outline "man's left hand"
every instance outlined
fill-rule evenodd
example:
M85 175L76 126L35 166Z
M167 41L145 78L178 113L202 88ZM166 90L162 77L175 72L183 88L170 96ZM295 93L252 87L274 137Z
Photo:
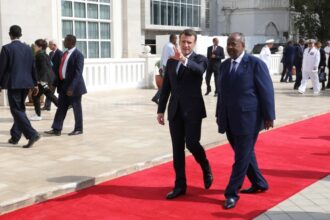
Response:
M264 124L265 130L270 130L268 129L273 128L274 124L274 121L272 120L268 120L264 121Z
M73 95L73 91L72 90L68 90L66 94L68 96L72 96Z

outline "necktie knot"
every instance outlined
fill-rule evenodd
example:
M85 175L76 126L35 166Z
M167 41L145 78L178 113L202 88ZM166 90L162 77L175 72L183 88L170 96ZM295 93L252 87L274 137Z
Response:
M236 61L232 61L232 67L230 73L230 74L234 74L236 71L237 62Z
M59 69L59 76L60 80L63 80L64 78L64 74L66 73L63 73L63 68L67 55L68 55L68 51L65 51L61 60L61 61Z

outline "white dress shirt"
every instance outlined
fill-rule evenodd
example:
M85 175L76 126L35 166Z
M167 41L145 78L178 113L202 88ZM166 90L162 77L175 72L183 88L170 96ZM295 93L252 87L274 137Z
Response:
M63 65L62 70L63 79L67 78L66 77L66 72L68 61L72 53L76 48L77 47L74 47L69 50L67 50L68 53L65 60Z
M236 67L235 71L236 71L242 59L245 54L245 51L243 51L241 55L237 58L235 60L231 59L231 63L230 72L232 69L233 65L233 61L237 62L236 63Z
M267 45L263 47L260 53L259 59L260 58L267 66L270 73L270 67L271 57L271 53L270 49Z
M166 66L167 62L170 57L175 55L174 49L175 45L170 42L169 42L165 44L162 51L161 61L161 65L164 66Z

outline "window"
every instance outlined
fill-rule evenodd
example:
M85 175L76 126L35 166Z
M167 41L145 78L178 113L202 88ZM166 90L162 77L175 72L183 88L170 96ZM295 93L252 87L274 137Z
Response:
M201 19L200 11L201 5L200 0L175 0L177 1L171 0L150 0L151 14L151 23L155 25L181 26L200 27L200 17Z
M205 5L205 26L206 28L210 28L210 4L209 0L206 0Z
M110 58L111 56L111 0L66 0L62 2L62 35L63 40L67 34L74 34L77 38L76 47L84 54L85 58Z

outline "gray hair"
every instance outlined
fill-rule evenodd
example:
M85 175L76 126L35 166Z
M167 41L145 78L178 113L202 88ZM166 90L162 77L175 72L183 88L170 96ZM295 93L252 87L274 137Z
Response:
M51 40L48 41L49 45L51 43L57 46L58 45L56 41L56 40L51 39Z
M241 42L245 44L245 37L243 33L239 32L235 32L230 35L238 35L240 40L241 40Z

